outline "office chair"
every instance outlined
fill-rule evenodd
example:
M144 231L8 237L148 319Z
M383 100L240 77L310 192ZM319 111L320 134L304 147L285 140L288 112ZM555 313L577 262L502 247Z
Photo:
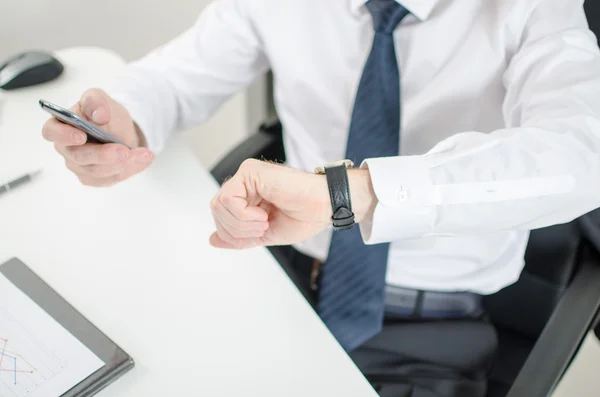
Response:
M485 306L492 322L498 331L499 347L494 366L490 375L488 397L548 397L557 385L579 349L584 339L596 324L600 305L600 210L566 224L557 225L532 231L525 256L526 264L518 281L495 294L485 297ZM250 158L285 161L281 122L275 121L261 126L258 131L236 147L212 169L212 175L221 184L230 176L234 174L244 160ZM599 3L588 0L585 5L591 28L596 32L600 32L600 8ZM269 247L270 251L290 276L294 278L280 247ZM595 333L600 337L600 331Z
M526 264L518 282L495 294L485 297L485 305L491 320L498 331L499 347L495 364L490 376L488 397L548 397L558 383L588 333L595 324L600 304L600 251L587 239L579 220L532 231L526 253ZM282 125L277 121L265 125L235 148L214 167L211 172L214 178L221 184L230 176L234 174L245 159L252 158L285 162L282 138ZM272 254L293 279L293 274L280 247L268 247Z
M591 212L580 218L580 222L584 236L599 252L600 250L600 209ZM594 331L597 338L600 339L600 324L596 326Z
M600 3L596 0L586 0L584 4L584 9L586 13L587 18L590 29L597 35L595 36L600 36ZM600 37L597 38L600 39Z

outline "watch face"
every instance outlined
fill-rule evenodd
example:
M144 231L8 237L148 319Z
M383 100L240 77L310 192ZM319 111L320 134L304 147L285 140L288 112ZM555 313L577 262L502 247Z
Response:
M337 166L344 165L347 167L345 168L350 168L354 167L354 163L350 160L349 159L345 159L343 160L339 160L327 163L323 165L319 166L315 169L315 173L320 174L321 174L325 173L325 169L328 168Z

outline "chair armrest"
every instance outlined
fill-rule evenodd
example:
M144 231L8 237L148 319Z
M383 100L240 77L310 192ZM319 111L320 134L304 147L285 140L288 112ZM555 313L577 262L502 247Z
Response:
M596 248L600 252L600 209L597 209L579 218L578 220L581 227L582 233ZM597 324L594 332L596 336L600 341L600 324Z
M578 220L582 230L582 234L593 244L595 245L596 249L600 251L600 209L597 209L579 218Z
M261 125L258 132L250 136L222 158L211 170L212 175L220 185L224 183L226 179L234 175L244 160L251 158L260 159L262 158L280 162L285 161L282 139L282 128L279 122Z
M547 397L552 393L590 330L598 314L600 302L600 254L589 242L584 241L579 252L579 269L574 278L562 297L506 397Z

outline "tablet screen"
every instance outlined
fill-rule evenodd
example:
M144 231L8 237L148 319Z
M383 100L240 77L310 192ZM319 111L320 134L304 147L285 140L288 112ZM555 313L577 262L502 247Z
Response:
M0 274L0 396L15 397L59 397L105 365L96 355L43 310L38 305L7 279L4 275Z

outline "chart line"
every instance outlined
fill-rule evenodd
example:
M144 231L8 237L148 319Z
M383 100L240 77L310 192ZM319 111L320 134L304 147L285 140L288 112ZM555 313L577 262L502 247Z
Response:
M17 380L16 381L17 367L17 358L6 354L2 353L3 358L5 356L13 360L14 368L14 369L9 370L5 370L8 372L12 372L14 375L14 383L16 386ZM1 367L0 370L2 370Z
M2 352L0 355L0 369L1 367L4 355L8 341L7 339L0 338L0 340L3 340L4 342L4 344Z
M17 384L16 375L16 371L17 367L16 358L13 358L14 366L14 382L15 386Z
M0 397L46 397L63 395L106 364L100 358L59 323L33 302L29 302L18 291L3 287L4 279L0 273ZM5 306L5 302L11 306Z
M17 373L28 373L30 374L35 372L35 368L24 359L20 354L14 353L13 352L14 356L7 354L7 349L8 339L0 338L0 340L4 341L4 345L1 353L0 354L0 372L11 372L13 375L13 379L15 386L17 383ZM13 360L13 369L6 369L1 367L2 362L5 357ZM30 370L17 370L17 358L21 359L24 362L32 369Z
M34 371L37 369L30 363L20 354L7 350L5 350L3 354L7 356L7 357L11 357L10 356L9 354L13 354L16 358L22 360Z
M18 373L32 373L35 371L28 370L30 371L24 370L17 370L16 372ZM13 369L0 369L0 371L9 372L15 372Z

